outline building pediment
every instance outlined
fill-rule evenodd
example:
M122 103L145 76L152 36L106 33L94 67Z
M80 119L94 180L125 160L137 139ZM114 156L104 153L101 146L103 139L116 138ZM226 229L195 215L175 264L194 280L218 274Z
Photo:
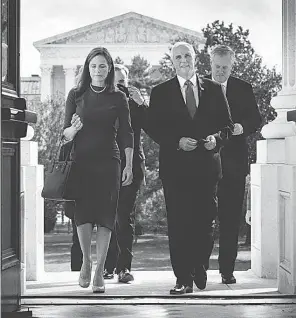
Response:
M141 43L168 43L175 38L182 36L186 36L190 38L198 39L198 42L203 43L204 41L201 33L175 25L159 20L132 12L121 15L77 29L39 41L35 42L34 45L37 49L39 46L66 44L91 44L95 43L102 44L118 44L122 43L126 44Z

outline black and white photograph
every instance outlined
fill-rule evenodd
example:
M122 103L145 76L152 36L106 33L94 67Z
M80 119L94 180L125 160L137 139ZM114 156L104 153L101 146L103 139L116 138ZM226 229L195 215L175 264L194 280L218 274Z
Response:
M1 0L1 171L1 317L64 318L193 318L197 317L218 318L296 318L296 19L296 0L182 0L119 1L87 0Z

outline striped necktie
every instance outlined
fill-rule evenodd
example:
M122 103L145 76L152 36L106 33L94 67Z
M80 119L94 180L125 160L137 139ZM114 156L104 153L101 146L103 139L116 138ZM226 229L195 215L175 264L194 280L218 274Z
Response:
M187 108L192 119L194 117L196 110L196 101L194 96L193 87L192 89L193 83L189 80L188 79L185 83L186 87L185 91L186 103Z

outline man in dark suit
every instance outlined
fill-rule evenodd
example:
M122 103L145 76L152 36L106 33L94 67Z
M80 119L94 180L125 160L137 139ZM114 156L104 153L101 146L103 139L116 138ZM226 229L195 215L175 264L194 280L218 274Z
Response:
M261 122L261 118L252 88L251 84L230 75L235 59L234 51L230 47L223 45L219 45L212 50L211 55L211 66L212 74L208 77L221 84L229 105L231 114L234 124L234 129L233 134L221 151L222 170L223 178L219 181L218 188L218 213L220 237L219 240L219 268L222 278L222 283L227 284L237 283L233 273L237 254L239 230L245 189L245 181L246 177L249 172L248 157L248 146L246 141L246 137L255 132L260 126Z
M134 219L132 213L134 209L135 203L141 184L145 184L145 157L141 140L141 131L143 126L143 122L145 118L145 110L147 106L143 97L138 89L134 87L128 86L128 80L129 70L123 65L119 64L115 64L115 85L126 94L128 98L131 118L131 123L134 133L133 177L133 181L129 186L121 187L120 189L117 213L116 231L112 233L110 244L105 264L104 279L112 279L114 276L114 270L118 276L118 282L123 283L128 283L134 280L131 270L132 256L133 258L132 250L134 230ZM125 154L122 145L122 141L118 138L117 140L121 154L121 166L125 167Z
M177 76L153 88L147 113L148 126L147 131L151 138L160 145L159 162L159 171L163 186L167 210L168 228L170 255L173 270L176 277L176 286L170 290L171 294L193 293L193 280L199 289L206 288L207 275L204 265L208 260L208 246L212 240L211 231L211 225L216 213L216 203L214 199L215 187L221 174L220 156L219 151L224 140L233 127L226 99L220 85L208 79L201 80L194 72L195 53L193 47L185 42L177 42L172 49L172 61L176 70Z

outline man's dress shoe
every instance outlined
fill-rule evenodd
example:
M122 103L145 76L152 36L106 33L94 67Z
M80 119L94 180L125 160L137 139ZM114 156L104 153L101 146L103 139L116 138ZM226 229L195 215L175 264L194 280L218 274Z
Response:
M234 274L226 275L221 274L222 279L222 283L225 284L235 284L236 282L236 278L232 275Z
M207 281L207 274L204 266L201 266L195 269L195 274L193 276L193 280L196 286L201 290L205 289Z
M193 288L191 286L187 285L185 285L177 283L174 287L174 288L170 290L170 294L173 295L179 295L188 293L192 293L193 292Z
M104 270L103 277L105 279L113 279L114 277L114 273L112 273L114 272L110 273L106 270Z

